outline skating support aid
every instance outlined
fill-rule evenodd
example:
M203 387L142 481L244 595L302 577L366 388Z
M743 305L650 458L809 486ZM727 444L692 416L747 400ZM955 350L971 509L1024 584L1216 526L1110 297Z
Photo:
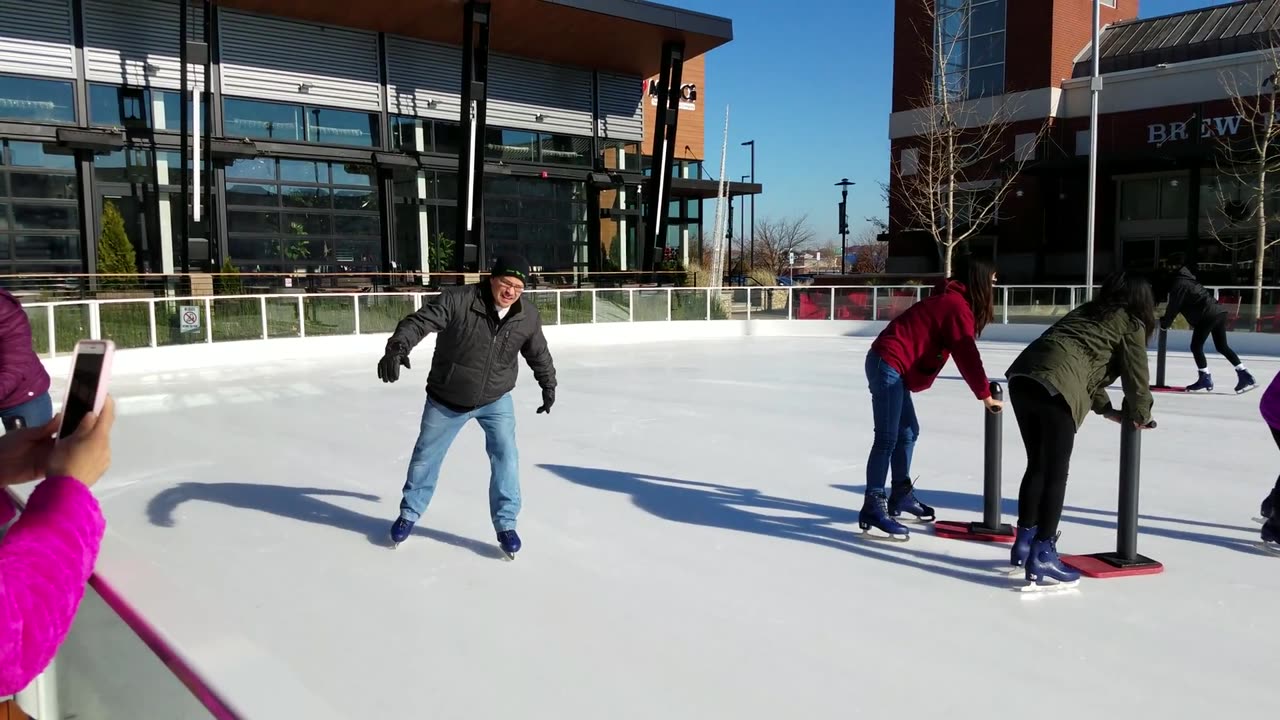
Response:
M1182 388L1173 388L1165 384L1166 365L1167 343L1167 329L1161 328L1158 335L1158 344L1156 378L1156 383L1150 387L1151 391L1167 392L1182 391Z
M935 535L942 538L988 542L1013 543L1016 537L1015 531L1009 524L1001 522L1002 434L1002 412L984 411L984 452L983 521L976 522L936 521L933 526ZM1003 398L1003 390L999 383L992 382L989 388L993 398L999 400Z
M1137 553L1138 504L1141 449L1141 431L1125 420L1122 424L1120 449L1121 459L1119 486L1119 503L1117 517L1117 551L1082 555L1063 555L1061 561L1088 577L1103 579L1128 576L1158 574L1163 571L1163 564ZM1148 427L1156 427L1153 421Z

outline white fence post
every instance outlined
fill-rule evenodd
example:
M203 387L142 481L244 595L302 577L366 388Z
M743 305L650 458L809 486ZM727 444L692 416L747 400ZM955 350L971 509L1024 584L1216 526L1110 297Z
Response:
M710 322L711 316L711 298L712 292L710 288L706 288L706 314L705 319Z
M830 308L829 315L828 319L832 320L836 319L835 310L835 306L836 288L834 287L829 288L830 296Z
M149 345L153 348L158 346L158 337L156 321L156 309L155 300L147 300L148 310L149 334Z
M90 339L97 340L102 339L101 327L100 306L99 302L95 301L90 301L89 306L89 326Z
M634 322L634 299L635 297L634 290L628 289L628 322Z
M203 302L205 311L206 329L206 342L211 344L213 341L213 327L212 304L211 299L206 297Z
M562 290L555 290L556 306L556 325L562 325L562 309L561 302Z
M361 296L358 293L352 296L354 307L354 334L358 335L361 334L361 320L360 305L359 301Z
M266 296L260 296L259 299L260 303L262 340L270 339L269 338L268 309Z
M752 313L752 288L749 287L745 288L746 294L746 316L748 321L752 320L751 319Z
M595 289L591 289L589 290L591 301L591 323L597 323L597 295Z
M878 321L878 287L872 286L872 321Z
M305 319L304 300L303 295L299 294L297 297L297 305L299 324L299 337L304 338L306 337L305 326Z
M667 302L667 306L666 319L668 322L672 321L672 301L673 289L669 287L666 288L667 294L666 298Z
M56 347L57 335L55 325L55 319L54 306L51 304L46 306L47 331L49 348L49 356L52 358L57 356L57 351Z
M1002 324L1008 324L1009 320L1009 300L1010 288L1006 287L1002 288L1002 301L1003 320Z

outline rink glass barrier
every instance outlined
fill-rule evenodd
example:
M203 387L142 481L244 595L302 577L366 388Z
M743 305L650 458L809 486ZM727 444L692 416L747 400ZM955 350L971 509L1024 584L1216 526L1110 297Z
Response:
M433 292L345 293L103 299L25 304L36 350L42 356L53 357L70 353L79 339L111 339L121 349L280 338L391 333L398 321L437 294ZM672 287L526 290L523 297L537 306L546 325L734 320L840 320L889 321L932 292L929 285L900 286L725 287L721 288ZM1085 300L1084 286L1013 286L995 287L995 323L1050 325ZM1238 332L1280 333L1280 288L1264 288L1261 316L1254 318L1253 287L1211 287L1228 313L1228 330ZM1180 317L1172 327L1186 330L1186 323Z
M239 720L242 716L236 713L198 676L176 650L100 575L92 575L68 634L48 668L14 699L22 710L33 718L94 718L98 720L131 720L148 717L225 720ZM24 507L20 498L11 489L7 492L17 508Z

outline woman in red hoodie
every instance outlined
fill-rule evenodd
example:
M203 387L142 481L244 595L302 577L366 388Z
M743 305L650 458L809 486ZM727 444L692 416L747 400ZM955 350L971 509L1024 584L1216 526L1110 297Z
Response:
M865 497L858 524L865 533L873 526L895 539L908 540L909 530L894 518L906 511L925 521L934 520L934 509L916 499L910 478L911 457L920 429L910 393L927 390L952 354L959 369L977 399L992 411L998 411L1002 404L990 395L988 378L975 342L993 315L993 285L996 274L990 264L971 258L956 258L951 278L943 282L930 297L917 303L889 323L874 342L866 358L865 370L872 398L874 440L867 463ZM885 498L886 476L892 469L892 493Z

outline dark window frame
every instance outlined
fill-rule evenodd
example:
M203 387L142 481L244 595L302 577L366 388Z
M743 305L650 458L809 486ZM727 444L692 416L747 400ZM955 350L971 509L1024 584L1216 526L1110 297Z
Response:
M51 78L30 76L3 72L0 76L0 86L7 80L24 81L39 84L45 84L51 86L60 86L66 91L66 98L69 102L68 107L69 116L67 120L47 119L32 119L6 115L0 110L0 121L30 124L73 126L77 124L76 117L77 107L75 93L75 81L68 79Z
M11 146L15 143L38 145L42 143L0 138L0 203L3 222L0 226L0 274L83 272L85 259L80 227L82 212L78 166L67 169L13 164ZM75 197L69 198L15 197L12 178L14 174L40 175L51 177L70 178ZM52 238L71 238L76 255L70 258L22 259L17 258L17 241L19 237ZM16 209L21 207L67 208L73 212L74 220L70 228L16 228Z
M354 109L304 103L290 103L237 96L224 95L221 99L224 130L224 137L247 137L254 140L294 144L308 146L381 149L384 145L381 136L380 113ZM298 139L289 139L250 135L234 131L232 127L235 116L228 111L228 103L239 103L295 109L299 111L301 123ZM369 143L320 142L310 139L314 128L311 115L312 111L334 112L367 117L370 123Z

